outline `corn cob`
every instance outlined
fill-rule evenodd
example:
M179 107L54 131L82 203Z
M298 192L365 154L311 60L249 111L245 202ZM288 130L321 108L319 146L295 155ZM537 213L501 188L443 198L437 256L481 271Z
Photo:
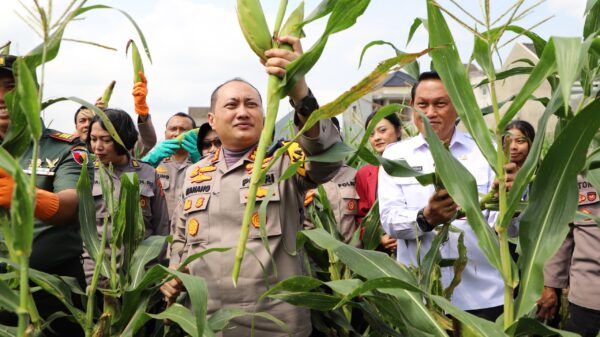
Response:
M107 87L104 92L102 96L101 101L105 107L108 107L108 104L112 95L112 93L116 83L117 82L113 80Z
M199 132L199 128L195 128L195 129L190 130L179 135L175 138L181 146L181 144L186 135L192 132L196 133L197 135Z
M126 47L126 54L130 45L132 49L132 59L134 75L134 83L140 82L141 78L139 74L140 70L143 74L144 70L144 69L141 57L138 49L134 41L133 40L129 40Z
M250 47L261 60L266 60L264 53L267 50L272 48L272 38L259 0L237 0L237 9L238 19L243 34Z

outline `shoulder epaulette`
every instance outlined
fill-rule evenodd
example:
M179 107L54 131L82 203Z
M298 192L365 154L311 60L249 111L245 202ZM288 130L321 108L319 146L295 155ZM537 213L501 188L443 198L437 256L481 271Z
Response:
M80 137L72 134L71 134L60 132L54 132L49 134L49 137L59 140L69 143L72 143Z

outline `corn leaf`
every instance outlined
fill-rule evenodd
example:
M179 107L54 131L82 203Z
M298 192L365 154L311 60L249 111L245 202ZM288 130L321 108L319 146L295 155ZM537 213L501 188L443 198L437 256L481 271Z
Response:
M555 52L556 58L556 66L558 74L560 78L560 86L563 97L570 97L572 87L579 74L588 51L592 39L588 39L583 44L580 38L554 37ZM569 100L564 100L565 110L566 112L569 107Z
M287 293L271 294L270 293L269 298L283 301L299 307L308 308L312 310L324 311L328 311L333 309L339 301L338 297L324 293L318 292L285 292Z
M93 177L93 172L89 172L89 157L85 159L85 163L82 167L81 174L77 183L78 210L81 233L84 244L87 251L96 264L101 264L101 269L102 275L108 277L110 268L109 267L108 260L104 258L102 261L98 261L98 257L101 250L104 249L101 245L97 230L96 213L95 203L92 194L90 177L90 173Z
M369 48L375 45L388 45L393 48L397 56L399 56L406 53L396 48L392 43L385 41L379 40L375 40L377 41L372 41L367 44L363 49L360 56L359 63L359 67L361 66L364 55ZM414 61L405 66L404 71L414 79L418 79L420 72L418 61Z
M420 263L419 273L421 280L421 286L425 289L430 289L430 285L432 284L434 275L433 270L441 261L441 256L440 249L443 244L448 240L449 224L445 224L439 229L437 233L431 244L431 246Z
M280 99L284 98L291 90L295 85L298 80L310 71L320 57L324 49L330 35L344 30L352 26L360 15L362 15L364 11L370 2L370 0L339 0L334 4L324 32L314 45L306 52L299 57L286 67L286 74L278 90Z
M318 162L331 163L336 162L343 161L350 155L355 153L355 149L343 142L339 142L332 146L328 150L321 154L307 157L307 161L312 162L310 161Z
M92 111L99 116L110 135L116 142L125 147L119 135L104 111L93 104L86 101L77 97L72 96L65 98L78 103L84 106Z
M537 175L531 189L529 205L522 215L520 224L519 237L522 253L518 262L521 269L521 283L519 293L515 303L516 317L524 316L534 307L543 287L543 266L545 261L554 254L564 239L568 231L568 222L572 220L577 209L577 190L576 179L577 175L582 169L585 163L587 149L600 124L600 120L597 116L597 112L600 108L600 100L595 100L571 120L552 145L541 164Z
M471 174L443 145L435 133L425 115L420 112L425 128L425 137L427 141L439 175L445 187L454 200L464 209L468 219L468 224L470 225L478 239L479 245L491 265L500 271L502 271L498 247L499 245L496 234L484 218L481 212L476 182L474 178Z
M14 312L16 312L19 305L19 299L18 295L14 290L10 288L6 282L0 280L0 308Z
M133 288L137 287L141 281L145 272L146 265L160 254L164 247L166 237L160 236L150 236L139 244L132 257L131 261L131 265L128 271L128 273L130 280L130 287Z
M9 112L10 124L2 142L2 148L6 149L10 154L16 157L20 157L30 146L32 138L27 122L26 112L23 111L19 103L21 99L16 90L12 90L5 95L5 101Z
M496 150L482 115L478 106L465 68L462 64L457 49L450 31L446 22L440 10L432 0L428 0L427 4L429 35L429 41L430 47L445 47L433 49L430 54L435 67L441 78L452 102L461 120L475 141L490 165L494 170L498 167L496 155Z
M177 271L161 266L160 267L168 273L180 279L183 283L188 293L192 306L192 314L194 318L195 326L193 333L197 336L202 336L206 323L206 316L208 296L208 291L206 281L202 278Z
M130 39L127 44L126 47L125 53L127 54L130 46L131 48L131 54L133 67L134 83L141 82L141 77L139 73L140 72L144 73L144 68L142 60L138 49L134 41Z
M14 239L13 246L14 251L18 254L29 256L32 248L34 221L33 213L34 213L33 199L31 195L30 178L21 170L16 170L12 175L15 182L10 211L10 217L13 239Z
M580 336L579 334L557 329L544 325L543 323L536 319L528 317L521 317L510 327L506 331L509 336L549 336L547 337L559 335L565 337L575 337Z
M473 332L472 336L487 337L506 337L506 336L501 327L492 322L476 316L465 311L459 309L453 305L445 298L441 296L433 295L431 297L437 305L441 307L445 312L455 318L468 327Z
M534 92L546 79L550 75L555 72L555 68L556 60L554 42L552 38L546 45L538 63L531 72L525 83L502 118L497 127L498 130L503 130L506 126L522 108Z
M287 36L304 37L304 35L301 28L301 24L304 18L304 2L302 1L298 6L289 16L285 23L282 27L279 33L280 37Z
M397 263L384 253L373 251L368 251L349 246L335 239L328 233L320 229L304 231L299 234L297 246L303 246L306 240L311 240L321 247L332 250L339 259L349 268L356 273L368 280L385 277L390 277L399 279L414 285L418 284L416 280L409 270L404 266ZM436 318L431 314L425 306L422 297L416 293L402 289L383 289L380 291L394 296L398 303L403 309L403 318L410 323L412 328L418 331L434 336L447 336L444 329L438 325Z
M121 331L120 337L134 337L137 331L143 327L151 318L151 317L146 314L146 310L150 301L150 296L147 296L137 303L137 309L131 317L128 317L129 321L127 325L121 329L118 326L117 329Z
M204 334L196 328L196 320L193 314L187 308L180 304L175 303L162 312L157 314L146 314L153 318L162 320L167 319L172 321L176 323L188 334L193 337L200 337Z
M33 75L33 71L29 68L23 58L17 58L15 64L15 68L18 75L15 79L16 81L16 89L19 99L18 101L22 111L24 112L31 135L32 139L38 139L41 137L42 129L42 125L40 117L40 103L37 84Z
M365 228L362 238L363 248L367 250L375 250L379 246L381 238L385 233L380 224L380 217L379 213L378 198L369 211L363 219L362 218L361 226Z
M397 278L389 277L383 277L369 280L361 284L346 295L341 300L336 307L340 307L345 304L349 302L354 298L365 294L373 290L390 289L403 289L409 291L420 293L424 293L419 287L415 285Z

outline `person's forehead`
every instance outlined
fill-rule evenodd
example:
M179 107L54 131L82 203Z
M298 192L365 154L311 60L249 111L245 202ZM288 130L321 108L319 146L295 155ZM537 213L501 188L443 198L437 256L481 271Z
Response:
M254 98L258 99L259 97L257 90L250 85L244 82L238 81L232 81L222 86L218 91L217 96L217 100L222 100L240 98Z
M91 133L99 137L106 136L110 136L109 132L102 127L100 121L95 121L97 122L94 122L91 128Z
M424 80L419 83L415 92L415 98L423 97L438 96L448 96L447 91L442 81L437 79L427 79L429 80Z
M170 118L167 124L167 127L171 127L172 126L185 124L185 125L189 124L191 127L192 123L193 122L189 119L191 118L181 116L174 116Z

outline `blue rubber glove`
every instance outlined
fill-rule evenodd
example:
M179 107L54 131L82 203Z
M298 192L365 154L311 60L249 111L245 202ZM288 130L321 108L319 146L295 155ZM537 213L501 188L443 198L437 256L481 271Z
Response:
M147 162L154 167L158 166L159 163L165 158L169 157L175 153L180 147L179 142L175 139L168 139L170 140L165 140L156 145L146 156L141 159Z
M201 158L200 152L198 151L197 144L197 138L198 136L196 132L192 131L188 131L183 138L182 143L182 148L186 150L189 154L190 160L194 163L198 162Z

